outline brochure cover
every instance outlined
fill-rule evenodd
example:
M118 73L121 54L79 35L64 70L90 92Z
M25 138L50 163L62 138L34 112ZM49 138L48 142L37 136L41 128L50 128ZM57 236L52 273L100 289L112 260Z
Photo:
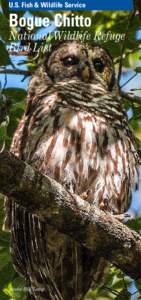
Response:
M140 185L141 129L141 0L116 1L112 0L65 0L51 1L21 0L14 1L0 0L0 173L0 300L110 300L136 300L141 298L141 189Z

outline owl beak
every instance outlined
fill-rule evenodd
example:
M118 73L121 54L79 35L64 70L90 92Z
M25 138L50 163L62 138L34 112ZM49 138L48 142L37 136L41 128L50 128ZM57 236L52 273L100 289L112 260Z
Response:
M80 65L80 71L81 77L84 82L89 82L94 79L94 75L93 70L91 67L90 63L87 61L83 61Z

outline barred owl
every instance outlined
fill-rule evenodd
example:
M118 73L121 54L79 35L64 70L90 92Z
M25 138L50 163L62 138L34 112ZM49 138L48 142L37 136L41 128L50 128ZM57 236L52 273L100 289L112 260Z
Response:
M51 53L47 55L31 79L29 84L27 100L27 107L24 115L15 134L11 148L12 152L21 159L25 161L41 172L53 178L63 185L72 194L79 195L86 201L97 206L101 209L113 214L122 214L128 209L130 202L131 188L138 186L138 168L139 160L133 136L128 124L126 113L123 108L116 80L112 59L106 50L97 44L93 46L77 41L64 41L53 48ZM28 299L67 300L77 300L82 299L92 283L96 284L101 281L106 269L107 263L103 258L93 254L67 236L60 233L49 225L42 222L36 217L15 203L7 200L6 205L7 216L5 222L11 226L11 253L16 270L25 277L30 288Z

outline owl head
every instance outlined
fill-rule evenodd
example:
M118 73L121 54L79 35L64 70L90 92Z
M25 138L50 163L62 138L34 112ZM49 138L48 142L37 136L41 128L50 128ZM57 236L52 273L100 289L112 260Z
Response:
M108 52L105 49L98 45L93 46L79 41L66 41L62 42L53 48L52 52L44 61L44 66L47 73L53 82L63 81L63 80L76 78L82 81L90 83L90 82L97 81L105 86L108 90L112 90L113 86L115 82L115 73L112 59Z
M33 76L30 82L29 87L29 92L30 96L37 95L48 86L56 84L56 83L74 79L79 80L83 85L83 82L88 83L99 83L103 85L105 90L110 91L117 90L117 84L115 78L115 72L113 62L111 57L109 53L101 46L96 44L92 45L72 40L74 41L65 41L57 43L52 49L51 53L45 55L43 62L39 67Z

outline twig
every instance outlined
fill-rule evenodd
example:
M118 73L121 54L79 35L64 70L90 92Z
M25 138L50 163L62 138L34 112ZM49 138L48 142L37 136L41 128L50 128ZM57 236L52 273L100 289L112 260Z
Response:
M20 75L29 76L33 73L31 72L26 70L14 69L6 69L0 68L0 74L7 74Z
M122 71L123 57L124 52L127 38L128 36L130 26L135 15L136 11L134 10L131 14L128 19L127 26L125 34L125 38L122 45L121 52L121 57L119 65L118 80L119 83L120 81Z
M128 79L121 87L122 88L126 85L139 74L137 73L136 73Z
M6 87L7 83L7 74L5 72L5 77L4 82L3 91Z
M29 56L30 54L30 52L28 51L8 51L9 55L16 56Z
M103 286L102 289L103 289L113 294L113 295L118 296L119 294L119 292L115 290L113 290L113 289L106 286Z
M135 49L130 49L128 52L123 54L123 60L126 56L127 57L131 54L139 50L141 50L141 45L138 45L140 46L133 48ZM114 65L118 64L120 62L121 58L121 56L120 56L114 59Z
M120 91L121 98L122 96L123 98L128 100L129 101L133 103L136 103L141 105L141 97L138 96L132 93L128 93L123 91Z

